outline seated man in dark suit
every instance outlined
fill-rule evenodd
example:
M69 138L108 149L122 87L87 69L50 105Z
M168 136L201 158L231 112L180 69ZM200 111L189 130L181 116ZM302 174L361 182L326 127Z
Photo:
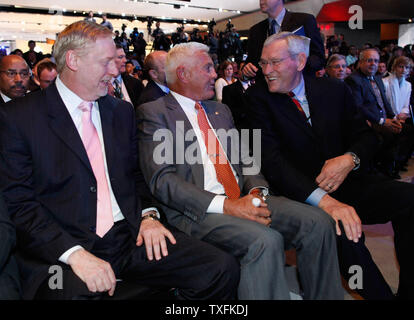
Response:
M387 98L381 76L376 75L380 58L378 51L372 47L361 51L360 56L359 69L355 71L344 80L351 89L357 106L364 115L366 119L377 134L381 141L382 145L381 149L375 162L380 162L379 167L382 172L396 179L402 178L398 174L398 170L396 164L398 149L398 142L400 134L403 128L402 121L397 119Z
M124 50L122 46L116 43L116 56L115 61L118 71L116 75L111 81L112 85L109 89L110 90L110 94L118 98L131 103L135 109L139 104L139 99L141 94L144 87L139 79L129 76L126 72L126 67L125 67L127 59Z
M148 82L146 86L142 91L138 105L148 102L156 100L161 97L169 93L169 90L167 86L165 75L165 64L167 53L166 51L161 50L159 51L155 51L146 56L144 63L144 73L147 79L148 77Z
M414 299L414 261L411 256L414 225L414 185L395 181L381 175L372 174L368 169L370 160L378 147L378 140L359 112L349 89L343 82L328 78L313 79L302 75L309 49L309 42L307 38L287 33L282 33L268 38L264 44L260 64L268 86L253 86L247 92L251 109L250 116L252 128L261 129L262 139L262 164L263 172L272 189L280 194L322 209L335 220L338 237L338 250L342 276L349 279L351 266L358 265L362 268L363 284L355 288L365 299L393 299L393 294L373 261L364 243L361 223L368 224L384 223L391 220L394 228L396 253L400 266L400 277L398 297Z
M288 11L284 8L283 0L260 0L260 8L262 12L267 14L268 18L256 24L250 28L249 32L247 50L248 54L247 63L241 71L245 78L256 77L256 72L261 72L257 63L260 59L261 51L266 38L271 35L283 31L287 31L291 32L296 31L300 34L306 36L311 39L310 48L310 52L305 71L309 75L315 75L316 71L323 69L325 65L325 56L324 45L319 31L317 25L315 17L309 14L305 13L292 12Z
M0 300L13 300L20 299L21 295L20 283L18 267L14 257L14 249L16 242L16 236L15 227L11 222L2 196L0 198Z
M344 294L340 283L333 220L320 210L282 197L267 196L268 186L253 158L248 159L248 152L238 138L231 135L237 133L228 107L220 103L208 100L214 96L214 86L217 75L206 45L195 42L178 44L169 51L166 64L166 76L170 93L166 96L140 106L137 110L140 149L144 152L140 162L145 177L153 194L160 202L169 222L181 230L197 238L221 248L237 257L241 266L241 276L238 292L239 299L290 299L290 294L285 275L285 249L297 248L298 269L305 299L343 299ZM159 143L165 133L163 144ZM232 147L228 142L232 139ZM172 152L164 150L163 146Z
M5 104L0 115L0 190L4 196L12 222L16 225L18 244L16 257L21 271L23 299L98 299L116 296L118 284L131 283L136 287L145 286L153 288L177 288L178 299L221 299L234 297L239 275L239 265L230 255L162 224L156 211L157 204L150 195L138 165L138 157L142 156L138 149L134 112L131 104L107 95L109 82L118 72L115 63L116 50L110 29L91 22L80 21L72 24L59 33L54 49L59 75L54 83L46 89ZM50 266L57 266L63 279L61 288L49 287Z

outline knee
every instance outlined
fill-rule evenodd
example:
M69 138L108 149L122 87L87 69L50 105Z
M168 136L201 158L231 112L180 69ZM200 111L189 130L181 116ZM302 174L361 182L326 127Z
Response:
M277 231L273 229L269 228L265 228L256 239L249 248L250 251L254 251L256 255L262 252L268 252L272 254L278 253L283 254L284 252L284 239L282 235Z

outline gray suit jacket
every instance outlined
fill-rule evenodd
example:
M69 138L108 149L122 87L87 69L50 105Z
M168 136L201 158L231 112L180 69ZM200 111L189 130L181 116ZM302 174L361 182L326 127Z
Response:
M178 102L170 93L169 94L154 101L141 105L137 112L137 118L139 134L139 147L141 151L140 163L142 171L153 195L162 205L163 210L167 217L168 222L186 233L190 233L192 224L201 222L204 218L208 207L216 194L204 190L204 170L200 157L197 157L197 163L191 164L185 161L184 153L200 155L199 145L195 134L192 140L182 142L185 135L191 132L192 128L191 124ZM227 155L238 176L241 193L247 194L253 188L259 186L269 186L261 174L249 175L243 175L244 169L251 168L256 164L245 164L247 159L240 154L230 153L230 137L226 141L220 139L221 144L227 149ZM236 132L230 110L226 105L212 101L203 101L202 103L211 124L215 129L233 130ZM173 157L163 163L154 160L154 154L158 154L163 147ZM162 140L153 138L163 132ZM167 129L168 133L160 131L158 129ZM241 160L236 163L237 158Z

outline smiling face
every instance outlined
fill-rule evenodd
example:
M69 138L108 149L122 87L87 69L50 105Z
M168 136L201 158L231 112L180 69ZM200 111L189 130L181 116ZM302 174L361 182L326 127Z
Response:
M270 92L286 93L294 89L299 83L301 78L301 74L304 64L299 61L299 55L293 56L289 54L287 41L283 39L277 40L263 48L261 59L259 64L263 65L262 70Z
M77 66L75 74L75 84L79 96L83 99L89 101L93 101L107 94L108 86L112 77L118 75L118 70L115 63L116 49L114 42L111 37L101 37L94 42L87 45L86 51L77 56Z

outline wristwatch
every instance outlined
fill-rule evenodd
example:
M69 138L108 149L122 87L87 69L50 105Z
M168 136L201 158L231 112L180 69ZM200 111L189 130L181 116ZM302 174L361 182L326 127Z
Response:
M159 219L156 213L152 212L147 214L146 214L142 216L142 221L146 219L150 219L152 220L159 221Z
M353 170L357 170L359 168L360 164L360 159L355 153L351 152L347 152L344 154L350 154L354 163L355 167L354 166Z

